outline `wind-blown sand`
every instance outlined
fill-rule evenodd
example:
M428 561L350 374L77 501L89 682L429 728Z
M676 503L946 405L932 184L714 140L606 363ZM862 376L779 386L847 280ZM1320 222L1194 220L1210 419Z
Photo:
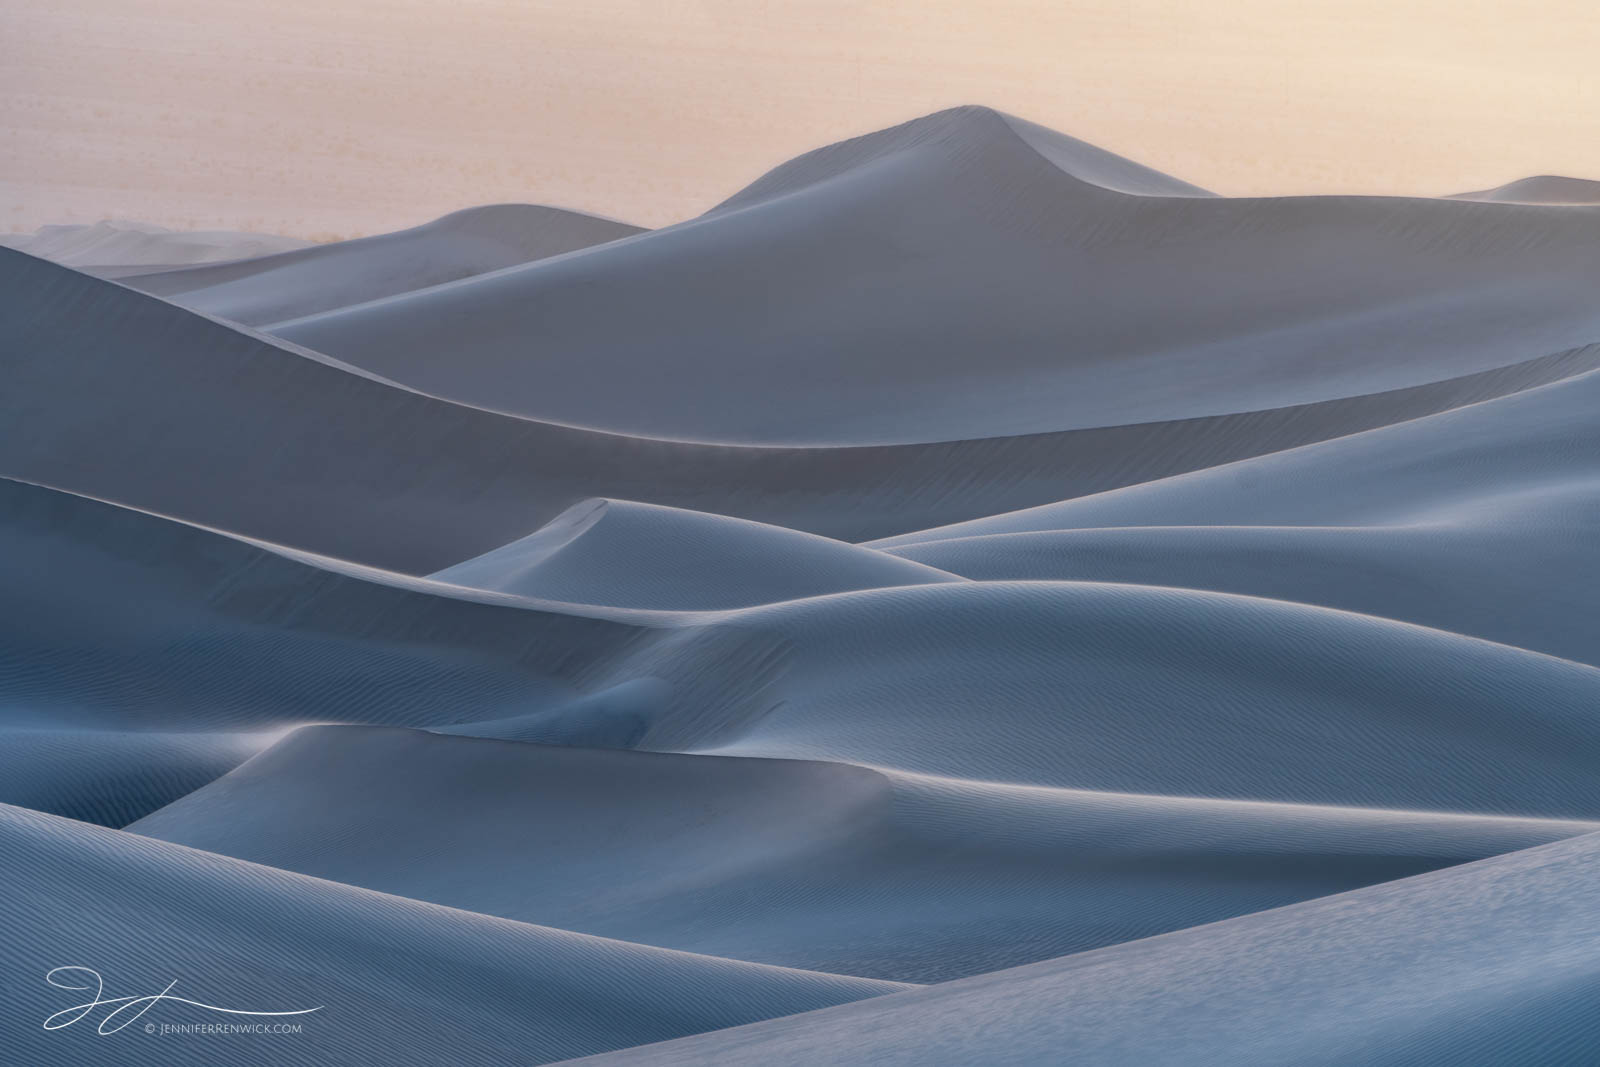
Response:
M527 204L470 209L400 234L140 272L75 270L70 247L0 250L6 385L0 400L0 851L16 936L1 951L25 1063L215 1063L207 1041L145 1038L143 1022L216 1022L203 1008L162 1000L126 1032L37 1025L79 995L44 982L52 966L94 967L112 997L159 993L248 1008L319 1005L298 1034L229 1039L229 1063L536 1063L599 1054L638 1063L1571 1063L1592 1045L1600 790L1600 430L1599 220L1577 179L1540 179L1458 198L1224 198L1010 116L966 107L816 151L776 169L704 216L656 231Z

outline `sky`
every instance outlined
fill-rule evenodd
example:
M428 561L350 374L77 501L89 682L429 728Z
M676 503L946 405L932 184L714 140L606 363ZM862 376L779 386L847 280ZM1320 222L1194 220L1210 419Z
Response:
M960 103L986 104L1079 137L1225 195L1356 193L1438 195L1492 186L1538 172L1600 179L1600 7L1587 0L882 0L581 0L0 0L0 231L119 217L184 228L246 229L325 239L399 229L474 203L543 202L655 227L698 214L785 158L826 143Z

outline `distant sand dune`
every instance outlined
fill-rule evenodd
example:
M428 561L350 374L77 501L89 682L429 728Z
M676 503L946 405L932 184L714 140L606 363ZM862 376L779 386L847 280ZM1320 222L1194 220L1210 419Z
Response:
M109 277L133 276L192 264L263 256L310 247L310 242L295 238L256 233L173 231L160 227L124 221L106 221L94 224L45 226L33 234L0 234L0 245Z
M643 232L638 227L541 206L509 204L467 209L410 230L221 264L188 267L127 279L130 286L204 312L253 326L296 318L387 297L544 258Z
M1600 181L1596 181L1557 176L1546 175L1521 179L1489 190L1459 194L1454 199L1510 203L1557 205L1600 205Z
M1299 405L1407 388L1493 369L1600 341L1590 282L1600 268L1600 216L1453 201L1334 197L1246 199L1212 198L1126 162L980 108L945 112L807 156L773 172L707 215L627 241L277 327L284 338L432 394L527 417L624 434L744 444L827 446L915 443L1174 421Z

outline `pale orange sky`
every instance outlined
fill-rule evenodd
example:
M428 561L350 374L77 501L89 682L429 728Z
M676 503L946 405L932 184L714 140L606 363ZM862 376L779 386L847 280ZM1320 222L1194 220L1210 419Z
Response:
M984 103L1075 135L1223 194L1334 192L1445 194L1545 172L1600 178L1600 8L1588 0L1060 0L893 0L889 2L721 0L0 0L0 231L117 216L183 227L243 228L320 237L392 230L471 204L501 201L547 202L656 226L698 213L779 161L817 145L959 103Z

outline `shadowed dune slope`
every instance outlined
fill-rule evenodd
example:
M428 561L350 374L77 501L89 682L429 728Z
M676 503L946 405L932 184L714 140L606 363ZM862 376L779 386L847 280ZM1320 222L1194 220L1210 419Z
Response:
M983 108L944 112L802 157L705 216L629 240L397 299L306 319L281 329L287 339L436 395L549 421L635 435L721 442L800 445L886 444L1018 435L1259 411L1412 387L1510 365L1600 340L1590 281L1600 267L1600 215L1447 200L1356 197L1215 198L1154 176L1120 181L1106 175L1141 168Z
M198 266L129 278L124 284L206 313L256 327L425 288L642 233L639 227L570 211L534 205L506 204L466 209L412 229L223 264Z
M704 610L754 605L848 590L958 580L935 569L850 544L774 526L703 513L626 501L592 500L577 504L529 536L431 575L436 581L557 601L664 610Z
M576 502L599 495L730 515L854 541L928 528L1126 485L1381 425L1551 381L1596 366L1600 348L1580 349L1432 384L1303 406L1155 424L921 445L807 449L701 445L612 435L510 417L434 399L139 293L15 252L0 249L0 292L10 332L4 357L8 388L0 396L0 473L312 552L414 574L434 572L525 536ZM626 374L629 395L650 396L650 380Z
M901 986L695 956L546 929L390 897L0 804L0 857L8 873L0 893L12 930L5 947L11 1024L7 1053L26 1063L94 1062L111 1051L123 1065L213 1064L225 1039L227 1062L239 1064L420 1063L482 1064L539 1063L732 1025L905 989ZM100 1035L95 1030L112 1008L101 1007L71 1026L47 1031L39 1024L93 995L47 986L46 972L61 966L92 967L106 982L105 998L154 995L175 981L170 995L243 1010L321 1009L288 1019L303 1026L296 1034L151 1037L137 1032L147 1023L235 1023L239 1018L176 1003L158 1002L127 1032Z
M1 481L6 557L17 565L3 569L8 604L4 672L10 712L25 724L89 724L148 729L279 726L321 718L417 725L456 723L496 709L525 708L528 701L568 695L574 682L623 654L647 632L635 625L546 610L513 598L462 599L455 588L392 575L385 582L308 563L199 528L33 486Z
M552 747L365 727L303 728L232 773L128 827L133 832L334 880L544 925L720 956L898 980L946 980L1230 916L1600 829L1597 823L1492 818L1018 788L881 773L849 765Z
M637 626L541 611L510 598L461 599L465 592L435 583L319 567L205 530L43 488L0 480L0 595L7 606L0 620L0 800L112 825L125 824L214 778L275 739L284 727L312 720L442 724L528 714L569 703L588 678L644 637Z
M1600 871L1600 836L1588 836L1258 915L845 1007L596 1058L597 1064L1023 1064L1058 1062L1218 1067L1361 1064L1427 1067L1463 1064L1561 1065L1582 1062L1600 1039L1600 1017L1591 1008L1600 985L1600 899L1589 890Z
M113 721L94 728L80 723L54 728L37 724L50 718L49 710L24 696L22 713L10 708L0 715L0 802L118 828L210 782L277 739L277 731L123 728ZM16 698L12 684L3 686L6 704Z

